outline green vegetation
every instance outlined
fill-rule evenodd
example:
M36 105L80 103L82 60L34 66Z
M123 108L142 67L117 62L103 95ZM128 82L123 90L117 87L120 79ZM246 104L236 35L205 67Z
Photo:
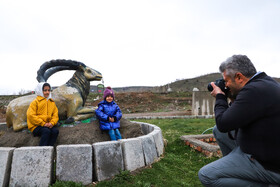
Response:
M214 126L214 119L153 119L151 120L137 120L140 121L145 122L159 126L162 130L164 138L168 141L163 158L158 162L153 164L151 167L145 168L135 172L123 171L112 180L99 182L96 186L101 187L110 187L108 186L120 187L135 186L144 187L181 186L202 186L198 178L197 173L201 167L217 159L215 158L207 158L202 154L186 146L182 140L181 141L179 136L193 134L201 134L204 130ZM57 183L52 186L59 187L65 185L62 181L58 186ZM67 182L65 186L69 185Z

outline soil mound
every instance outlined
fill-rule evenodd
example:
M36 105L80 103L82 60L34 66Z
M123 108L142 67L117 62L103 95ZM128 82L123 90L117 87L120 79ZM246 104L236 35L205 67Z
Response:
M102 132L99 127L98 119L94 121L89 123L81 123L77 125L70 127L62 126L58 127L59 131L59 134L56 145L77 144L92 144L97 142L110 141L110 137L106 132ZM24 130L19 132L14 132L11 128L7 128L6 125L0 125L0 147L13 147L34 146L38 146L40 138L38 137L34 137L32 133L28 130ZM121 119L121 125L120 130L121 134L124 139L138 137L144 135L141 130L140 125L129 121L125 119Z

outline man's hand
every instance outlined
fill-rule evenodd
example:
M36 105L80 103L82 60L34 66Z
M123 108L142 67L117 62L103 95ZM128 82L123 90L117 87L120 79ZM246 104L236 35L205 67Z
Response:
M225 93L217 86L216 86L214 82L211 82L211 86L213 87L213 91L210 93L213 97L217 97L215 96L220 93L225 95Z

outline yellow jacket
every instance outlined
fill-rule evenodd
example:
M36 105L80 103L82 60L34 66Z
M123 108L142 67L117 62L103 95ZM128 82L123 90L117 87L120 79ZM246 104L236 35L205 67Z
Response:
M28 129L32 132L38 126L44 126L46 122L47 123L49 122L53 124L51 125L56 125L59 119L58 115L58 111L57 106L56 106L54 101L50 98L51 99L45 99L47 98L41 96L37 96L31 103L27 111L27 119Z

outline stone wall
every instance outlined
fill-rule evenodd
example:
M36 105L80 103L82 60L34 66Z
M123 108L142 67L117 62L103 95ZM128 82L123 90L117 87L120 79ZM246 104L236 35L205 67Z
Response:
M115 141L100 142L92 144L59 145L55 148L50 146L42 147L38 146L34 147L23 147L19 148L9 147L0 147L0 187L9 186L26 186L30 187L35 186L48 186L56 180L81 182L85 185L92 183L94 181L100 181L109 179L124 170L132 171L142 167L150 165L158 160L164 151L164 143L161 129L155 125L139 122L132 122L136 125L140 125L142 130L145 135L140 137Z

